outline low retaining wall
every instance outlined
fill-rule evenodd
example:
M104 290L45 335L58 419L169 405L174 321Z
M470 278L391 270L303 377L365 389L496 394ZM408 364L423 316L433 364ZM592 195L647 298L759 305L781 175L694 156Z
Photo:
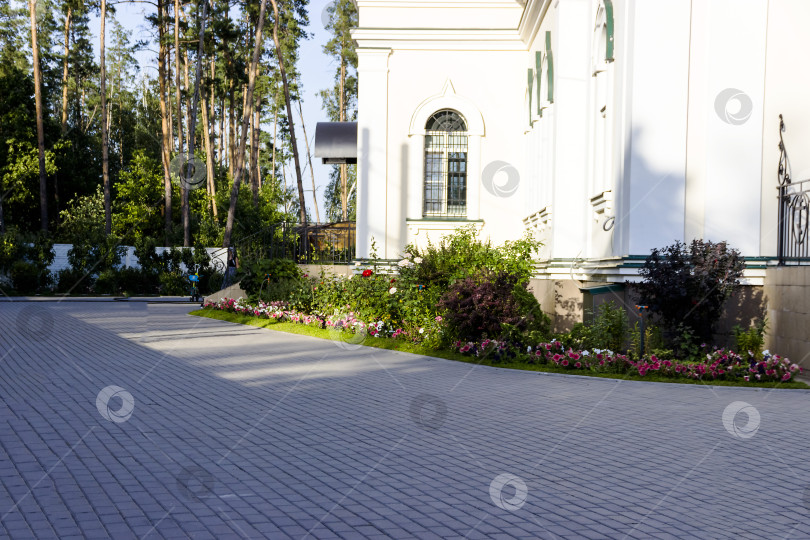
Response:
M68 260L68 253L73 246L72 244L53 244L53 250L55 255L52 264L47 268L53 273L70 268ZM126 249L120 260L123 267L140 268L134 247L130 246L121 246ZM227 261L227 251L223 248L205 248L211 258L213 264L215 260L220 260L224 269ZM156 247L156 253L159 255L172 248L166 247ZM186 271L185 266L181 264L182 271Z
M782 355L801 365L807 373L810 369L810 266L769 267L766 272L764 291L767 302L767 314L769 322L766 345L771 351Z

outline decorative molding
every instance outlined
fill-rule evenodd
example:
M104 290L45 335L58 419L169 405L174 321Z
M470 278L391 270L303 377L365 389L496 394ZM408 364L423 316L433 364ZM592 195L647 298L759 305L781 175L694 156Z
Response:
M593 209L593 218L595 222L599 222L605 218L612 217L613 213L613 203L614 199L612 190L608 190L590 198L590 202Z
M552 209L550 204L539 211L534 213L523 219L523 223L527 230L534 229L540 233L541 233L551 230L552 220Z
M459 112L467 123L467 134L473 136L485 136L485 126L481 112L471 100L457 95L451 80L448 78L444 84L441 92L423 101L414 112L411 119L409 131L409 136L420 135L425 136L425 126L429 117L437 111L444 109L450 109Z

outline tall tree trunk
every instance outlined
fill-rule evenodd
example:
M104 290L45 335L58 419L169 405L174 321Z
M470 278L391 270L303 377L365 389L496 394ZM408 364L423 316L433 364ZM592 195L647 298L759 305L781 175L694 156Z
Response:
M316 196L316 188L314 170L312 164L311 153L310 146L303 116L301 101L297 100L299 116L301 122L306 145L308 165L311 175L314 207L316 216L316 221L320 223L319 209Z
M105 234L111 235L111 190L109 172L108 152L109 142L109 135L108 130L109 120L107 108L106 83L105 40L106 4L106 0L101 0L100 27L100 73L101 117L102 123L101 127L102 135L102 169L104 200L105 222Z
M165 0L158 0L158 24L159 52L158 56L159 98L161 117L161 152L163 165L164 183L164 215L165 242L168 246L172 230L172 191L170 171L170 150L171 140L170 136L169 115L167 103L167 67L165 35Z
M181 64L182 54L180 48L179 34L180 32L179 24L180 20L180 4L179 0L174 0L174 28L175 62L175 89L176 111L178 139L178 155L184 164L192 157L190 155L186 156L189 159L183 159L184 151L183 131L184 129L181 87ZM189 205L189 194L185 182L180 182L181 204L181 217L183 229L183 241L184 247L189 247L190 238ZM181 175L185 166L181 167Z
M216 223L218 221L217 208L215 199L216 191L214 179L214 171L211 139L209 131L209 120L207 112L206 100L204 98L202 110L204 127L203 132L206 155L206 168L208 193L211 199L211 210Z
M259 186L257 169L259 130L259 110L257 104L254 104L254 108L251 125L251 142L250 151L249 174L252 191L254 207L258 208L259 194Z
M300 210L300 217L301 223L306 230L307 225L306 206L300 162L295 132L290 93L284 64L283 53L280 43L278 34L279 24L279 12L277 0L270 0L274 11L274 21L273 36L277 57L279 70L281 75L289 125L290 139L294 160L296 176L298 187Z
M206 125L210 128L210 137L216 137L215 127L216 123L215 106L215 88L214 83L216 74L215 69L215 52L211 58L211 79L208 100L210 103L210 127L206 121ZM211 141L212 147L213 145L213 141Z
M225 120L226 114L225 99L224 95L220 101L219 130L219 142L218 146L219 150L218 161L220 167L224 167L227 152L225 146Z
M343 222L348 221L348 201L347 178L347 165L344 163L339 166L341 189L341 196L342 218ZM346 60L344 55L341 55L341 60L339 86L339 122L345 121L345 89L346 67Z
M41 230L48 231L48 217L46 172L43 115L42 90L42 79L37 37L36 6L37 0L29 0L29 5L31 28L31 34L33 58L33 67L35 91L35 107L37 134L39 167L40 191L40 208Z
M233 179L235 175L235 110L235 85L233 80L230 81L229 100L229 111L228 156L228 173L230 178Z
M204 36L206 23L208 0L203 0L202 13L200 17L200 25L197 56L196 63L194 89L188 127L188 146L190 159L194 157L196 130L196 118L200 94L200 83L202 75L202 67ZM189 217L188 190L186 188L185 201L184 232L184 244L187 248L190 244L190 236L187 225ZM188 72L186 68L186 81L188 84ZM203 104L203 114L205 117L205 104ZM188 64L187 55L186 57L186 67ZM204 132L207 133L207 124ZM195 166L197 160L194 160Z
M273 122L274 128L273 132L272 155L272 160L271 175L274 183L275 182L276 164L276 146L278 123L278 109L277 104L274 108L274 115Z
M261 1L259 16L256 31L253 55L250 66L247 94L247 110L243 110L242 126L236 171L231 189L229 210L224 235L223 247L229 247L230 245L239 189L244 166L244 159L249 120L252 113L253 99L257 69L262 47L262 32L264 24L266 9L266 0Z
M70 50L70 29L72 18L72 7L69 3L67 10L65 21L64 42L64 56L63 63L62 86L61 113L61 133L63 137L67 132L67 124L68 120L67 115L68 87L68 58Z

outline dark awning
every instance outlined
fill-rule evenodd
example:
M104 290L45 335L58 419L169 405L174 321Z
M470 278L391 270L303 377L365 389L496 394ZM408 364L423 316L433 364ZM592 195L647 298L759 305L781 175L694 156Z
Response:
M322 158L323 164L357 164L357 122L321 122L316 124L314 156Z

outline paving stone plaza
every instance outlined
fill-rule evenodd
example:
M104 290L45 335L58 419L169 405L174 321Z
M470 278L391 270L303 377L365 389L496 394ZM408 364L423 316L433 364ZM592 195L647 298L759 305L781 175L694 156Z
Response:
M637 382L512 371L356 346L187 316L195 306L144 302L0 302L0 538L23 538L810 538L810 474L806 465L810 442L810 391L749 389Z

